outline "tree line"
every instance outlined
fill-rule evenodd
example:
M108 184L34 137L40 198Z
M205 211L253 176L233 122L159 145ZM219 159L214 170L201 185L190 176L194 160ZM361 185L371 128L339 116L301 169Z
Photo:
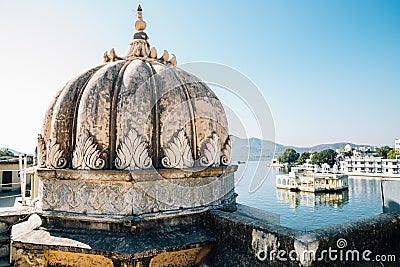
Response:
M3 150L0 150L0 157L7 156L11 156L11 157L15 155L10 151L7 149Z
M384 159L396 159L396 156L400 156L400 152L396 151L395 149L388 146L382 146L381 148L377 148L376 151L376 152L380 158L381 156Z
M306 163L307 160L310 159L309 163L315 165L321 166L325 163L330 165L332 168L337 162L337 157L338 153L332 149L327 149L320 152L304 152L300 154L295 150L291 148L287 148L278 158L278 162L283 163L292 164L296 163L300 165ZM376 149L376 153L378 157L382 157L384 159L395 159L400 157L400 152L396 151L395 149L388 146L383 146ZM353 151L348 152L344 152L344 156L353 156ZM344 149L341 150L344 151Z
M302 164L306 163L307 160L310 159L310 164L322 166L322 164L326 163L333 167L334 163L335 165L337 161L337 154L334 150L330 149L327 149L320 152L304 152L300 154L292 148L288 148L290 149L286 149L278 158L279 163L285 163L292 164L296 163L298 164Z

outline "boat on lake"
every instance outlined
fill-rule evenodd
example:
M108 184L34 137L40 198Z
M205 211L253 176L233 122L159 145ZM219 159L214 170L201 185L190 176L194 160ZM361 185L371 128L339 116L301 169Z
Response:
M320 192L330 192L346 190L348 189L348 176L343 174L331 173L323 173L303 172L298 170L294 170L288 174L280 175L276 175L276 184L277 188L283 189L287 189L293 191Z

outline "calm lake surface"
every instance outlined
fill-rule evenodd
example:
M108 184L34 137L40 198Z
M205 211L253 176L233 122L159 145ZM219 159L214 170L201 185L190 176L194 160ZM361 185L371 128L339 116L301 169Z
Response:
M238 170L235 174L236 180L236 191L239 195L237 199L238 203L244 204L281 215L280 220L282 226L293 228L300 230L312 230L320 228L376 215L382 212L382 208L380 179L366 178L361 177L353 178L349 177L349 189L339 193L320 193L294 192L276 188L275 175L283 173L276 168L269 168L266 162L249 162L245 164L239 164ZM253 193L249 193L249 186L253 178L260 180L268 174L262 185Z

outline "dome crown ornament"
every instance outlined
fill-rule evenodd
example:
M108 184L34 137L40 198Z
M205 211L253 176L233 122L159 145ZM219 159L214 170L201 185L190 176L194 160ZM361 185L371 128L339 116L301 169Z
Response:
M169 53L165 50L161 57L157 58L157 51L154 47L150 47L148 40L149 39L148 35L143 31L146 29L147 25L143 19L142 8L140 3L137 10L137 19L134 24L136 32L134 33L132 42L130 43L130 47L126 56L124 57L120 57L116 55L114 48L109 52L107 51L104 53L103 60L104 63L113 62L119 60L130 60L139 59L150 62L157 62L174 66L178 64L175 55L171 53L171 58L169 58Z
M137 12L137 21L135 23L135 29L138 31L143 31L145 30L147 25L145 21L143 21L142 13L142 9L140 3L137 10L138 14Z

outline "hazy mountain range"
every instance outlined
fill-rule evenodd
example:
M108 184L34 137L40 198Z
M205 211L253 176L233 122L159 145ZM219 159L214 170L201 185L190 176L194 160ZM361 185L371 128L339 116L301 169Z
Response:
M301 153L310 150L310 147L302 147L288 146L266 140L262 140L257 138L243 139L232 135L232 160L235 161L241 160L239 161L256 160L260 158L260 154L264 159L273 157L274 147L275 149L275 157L281 154L284 150L288 148L292 148ZM349 143L353 147L368 147L371 145L361 145L345 142L338 142L340 143L322 144L311 147L312 151L319 152L326 149L334 149L332 150L340 149Z
M288 148L292 148L301 153L310 150L310 147L302 147L288 146L266 140L263 140L256 138L245 139L234 136L232 136L232 161L239 161L256 160L261 157L263 159L270 158L273 156L278 157L284 150ZM331 149L335 150L343 147L349 143L352 147L368 147L371 145L361 145L345 142L339 142L341 143L322 144L311 147L313 152L314 151L318 152L327 149ZM24 153L19 152L9 148L4 147L0 149L1 150L5 150L7 149L12 152L17 156ZM273 153L275 148L275 154Z

